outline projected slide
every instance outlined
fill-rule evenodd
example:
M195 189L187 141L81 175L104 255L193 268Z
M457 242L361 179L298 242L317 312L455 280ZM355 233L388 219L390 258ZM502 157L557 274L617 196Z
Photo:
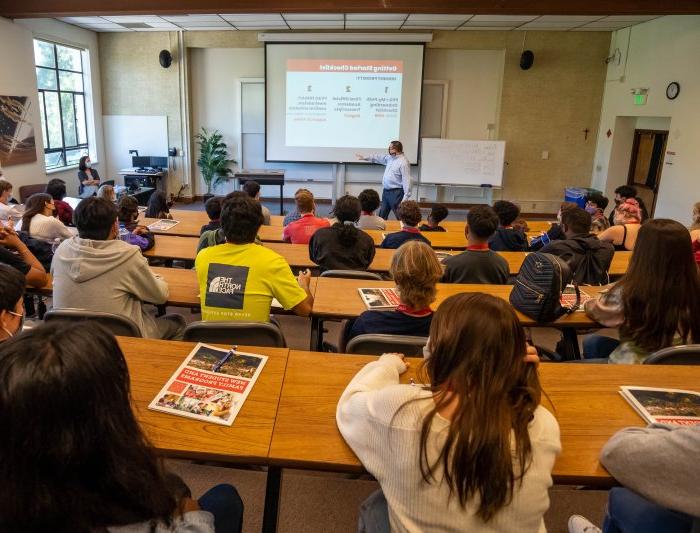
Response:
M403 61L390 60L296 59L288 59L286 63L286 96L285 145L292 147L380 147L400 137L400 125L403 72Z

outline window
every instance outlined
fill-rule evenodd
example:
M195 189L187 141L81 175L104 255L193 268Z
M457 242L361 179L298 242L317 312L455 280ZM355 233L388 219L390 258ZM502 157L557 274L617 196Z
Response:
M45 163L46 171L77 164L81 156L88 154L88 132L86 116L86 107L84 67L87 61L87 51L77 48L40 40L34 40L34 48L41 123L45 147Z

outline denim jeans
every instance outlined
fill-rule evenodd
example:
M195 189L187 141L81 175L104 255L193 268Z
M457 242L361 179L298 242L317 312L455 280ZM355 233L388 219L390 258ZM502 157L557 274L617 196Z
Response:
M608 337L596 334L592 334L585 337L583 341L583 359L605 358L609 357L612 352L618 347L620 343L618 340Z
M395 189L384 189L382 193L381 205L377 215L386 220L390 212L393 212L398 221L399 217L397 210L404 196L404 191L400 188Z
M226 484L221 484L213 487L200 497L198 501L200 508L213 514L215 522L215 529L216 533L238 533L242 530L243 514L244 508L243 503L237 491L232 485Z
M388 505L381 488L373 493L361 504L358 522L358 533L390 533L390 526L388 512Z
M687 515L661 507L647 500L628 489L620 487L613 487L609 494L608 507L603 526L603 533L689 533L693 526L693 518Z

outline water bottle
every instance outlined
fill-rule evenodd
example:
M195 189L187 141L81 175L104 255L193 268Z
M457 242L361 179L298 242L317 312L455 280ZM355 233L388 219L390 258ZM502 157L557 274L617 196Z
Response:
M129 237L130 233L129 232L126 228L124 224L120 224L119 227L119 239L126 242L129 242Z

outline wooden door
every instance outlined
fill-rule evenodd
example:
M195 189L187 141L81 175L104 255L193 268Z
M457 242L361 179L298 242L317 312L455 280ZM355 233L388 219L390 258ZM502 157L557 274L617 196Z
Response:
M644 202L650 217L653 217L654 209L660 183L660 179L668 132L657 130L635 130L635 134L628 177L628 184L636 188L639 196Z

